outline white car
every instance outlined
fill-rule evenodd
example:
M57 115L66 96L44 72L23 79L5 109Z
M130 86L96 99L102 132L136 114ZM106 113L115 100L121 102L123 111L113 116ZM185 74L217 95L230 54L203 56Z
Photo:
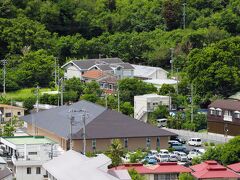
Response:
M183 152L178 152L178 156L177 157L179 161L183 162L187 162L188 159L186 154Z
M193 160L192 159L199 156L198 152L194 151L190 151L188 155L187 156L189 160Z
M169 160L170 155L168 154L158 154L157 157L158 161L161 162L168 162Z
M158 153L158 151L156 150L151 150L150 149L149 154L153 155L157 155Z
M201 146L202 144L202 142L200 138L192 138L188 141L188 145L195 146Z
M169 151L166 149L161 149L159 152L159 154L169 154Z

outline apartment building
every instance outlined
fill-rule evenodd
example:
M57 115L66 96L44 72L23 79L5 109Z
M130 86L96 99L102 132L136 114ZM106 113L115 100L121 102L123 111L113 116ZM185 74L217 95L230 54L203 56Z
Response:
M171 97L169 96L162 96L155 94L146 94L144 95L138 96L134 96L134 118L144 122L147 122L149 113L154 111L159 105L164 105L171 109Z
M24 116L24 111L25 109L21 107L14 106L5 104L0 104L0 122L5 122L11 120L14 116L19 117Z

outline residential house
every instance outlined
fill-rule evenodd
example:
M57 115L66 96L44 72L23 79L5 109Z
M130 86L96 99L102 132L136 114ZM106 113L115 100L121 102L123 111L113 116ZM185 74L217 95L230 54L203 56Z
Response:
M7 163L1 156L0 158L0 180L13 180L13 178L12 174L13 174L11 170L7 167Z
M117 87L117 77L114 75L110 73L107 73L103 71L99 70L90 70L86 72L82 75L82 80L86 82L95 81L99 83L100 87L104 92L108 94L112 94L116 91Z
M211 103L208 107L208 131L214 133L216 133L233 136L240 135L240 101L238 100L227 99L225 100L217 100Z
M132 64L132 65L134 68L134 77L137 78L145 80L150 79L167 79L168 72L165 70L159 67L153 67L149 66L139 65Z
M47 176L46 180L80 180L78 179L89 180L131 180L130 176L126 170L114 170L108 171L108 167L111 163L111 159L107 157L107 156L103 154L99 154L98 156L90 158L84 155L72 150L69 150L62 155L54 159L43 164L44 169L46 170L48 175Z
M96 69L109 73L116 75L119 79L127 77L133 77L133 72L134 68L132 65L128 63L124 63L121 59L117 58L103 58L101 59L97 59L77 60L73 60L63 65L62 67L65 71L65 75L64 73L65 78L69 79L73 77L76 77L82 79L82 75L86 72L90 70L96 70Z
M202 163L192 166L189 167L193 170L192 174L195 178L199 180L203 179L207 180L211 179L226 180L238 180L240 177L240 175L239 175L233 171L219 164L215 161L206 161Z
M154 165L144 165L141 163L134 163L124 164L117 167L112 168L112 169L117 170L123 170L128 169L126 170L134 169L141 175L145 177L146 180L178 180L178 177L180 173L190 173L191 171L192 170L188 168L183 166L184 165L178 165L177 162L164 162Z
M27 130L29 134L33 134L45 136L53 140L58 143L66 150L70 149L70 141L74 150L79 152L83 151L83 144L84 134L83 128L85 129L86 145L86 151L92 152L97 151L106 151L110 145L113 139L120 139L124 147L129 150L134 150L140 148L145 148L156 149L157 147L162 148L168 148L168 139L175 134L163 129L155 127L118 112L111 110L99 105L83 100L79 101L79 102L58 107L22 117L22 118L27 124Z
M164 105L171 109L171 97L169 96L162 96L155 94L144 94L146 95L134 96L134 118L142 121L147 122L149 113L154 111L159 105Z
M239 174L240 174L240 162L232 164L231 164L227 166L228 168Z
M60 155L63 151L56 143L49 139L45 137L41 136L20 136L16 137L2 137L1 139L1 143L5 145L8 156L11 157L13 166L12 168L14 174L16 178L16 180L42 180L44 175L46 175L46 173L42 166L43 163L50 160L54 157Z
M5 104L0 104L0 122L3 122L11 120L14 116L19 117L24 116L24 111L25 109L21 107L14 106Z

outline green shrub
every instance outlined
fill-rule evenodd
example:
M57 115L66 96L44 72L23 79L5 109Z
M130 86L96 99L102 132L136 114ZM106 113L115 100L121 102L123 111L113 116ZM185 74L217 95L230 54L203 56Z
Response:
M210 146L215 146L215 143L214 142L210 142Z
M208 146L209 145L208 142L204 142L204 146Z

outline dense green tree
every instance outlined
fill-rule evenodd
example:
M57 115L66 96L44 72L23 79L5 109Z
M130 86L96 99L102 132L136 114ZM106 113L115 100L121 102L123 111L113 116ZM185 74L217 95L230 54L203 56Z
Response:
M175 93L175 89L173 85L167 84L163 84L159 90L159 95L170 95Z
M78 96L79 96L83 93L84 85L79 78L74 77L70 79L69 79L64 82L64 86L66 91L73 91L77 92Z
M194 180L195 178L189 173L181 173L179 176L179 180Z
M133 115L134 109L131 103L129 102L125 102L120 105L120 110L122 113L130 116Z
M54 72L54 57L48 54L46 51L42 50L37 50L39 51L32 52L32 51L26 54L21 58L21 62L18 66L16 70L16 72L18 79L18 84L22 86L23 87L32 87L38 84L42 87L44 87L48 86L50 81L54 78L53 77L52 73Z
M132 180L145 180L146 178L138 173L135 169L132 169L128 171L130 176L131 176Z
M138 95L142 95L144 94L156 92L157 89L151 84L146 83L141 80L133 78L125 78L119 81L119 88L121 101L125 101L123 102L130 101L133 105L134 96Z

